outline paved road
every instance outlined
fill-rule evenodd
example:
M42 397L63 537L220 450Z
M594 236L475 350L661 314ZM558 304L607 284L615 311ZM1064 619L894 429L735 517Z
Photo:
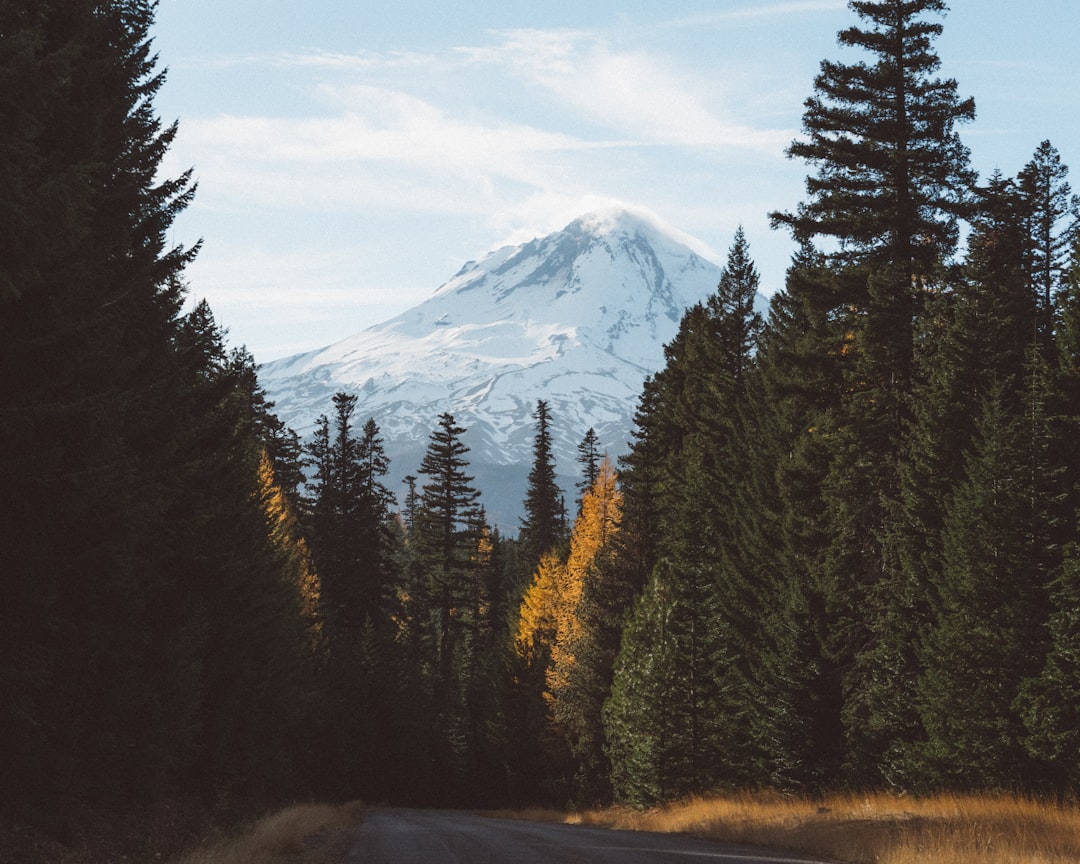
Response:
M776 853L742 848L682 836L606 830L574 826L485 818L452 811L375 809L367 813L359 827L348 860L349 864L709 864L810 864L815 860L787 853Z

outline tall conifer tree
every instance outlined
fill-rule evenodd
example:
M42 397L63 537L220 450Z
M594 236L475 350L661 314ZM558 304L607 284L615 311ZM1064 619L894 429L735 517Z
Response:
M423 581L421 603L426 605L415 623L429 632L431 654L425 661L432 671L436 729L441 752L437 758L448 771L448 777L461 780L468 769L468 709L466 689L468 682L468 642L462 636L470 625L465 616L475 579L476 551L480 540L479 493L472 485L473 478L466 473L468 448L462 440L465 431L448 412L441 414L418 472L425 478L415 522L414 540Z
M598 474L601 457L597 436L594 429L590 426L577 448L577 459L581 472L580 480L575 484L578 491L577 501L579 513L582 496L592 488Z
M327 610L339 635L368 621L378 623L381 602L391 578L389 527L392 496L382 481L389 469L377 423L369 419L364 425L361 437L357 437L353 420L357 396L339 392L333 398L335 411L332 423L326 416L319 417L309 451L315 470L312 485L314 492L313 510L314 556L322 580Z
M0 225L0 372L4 389L0 411L0 472L5 530L22 541L5 544L0 579L3 587L0 734L5 750L0 806L63 808L64 798L105 796L111 788L137 797L191 762L197 734L197 637L172 616L181 590L168 559L180 549L148 540L165 534L169 475L161 467L176 442L154 419L168 416L178 376L171 347L182 301L181 275L195 251L167 245L170 225L194 192L189 173L163 180L157 172L177 129L161 127L152 107L163 80L148 42L154 5L144 2L93 3L47 0L29 6L11 2L0 7ZM157 684L149 673L155 657L163 661ZM166 630L176 638L171 655Z
M1023 414L1016 412L1016 380L997 382L983 401L974 447L967 455L964 476L948 500L943 536L943 568L936 592L935 619L923 645L925 671L919 694L919 709L927 734L921 776L928 785L975 790L1028 788L1036 778L1025 758L1019 698L1025 681L1038 674L1044 655L1046 573L1041 573L1039 552L1028 506L1042 497L1031 486L1031 443Z
M1036 296L1039 312L1039 329L1044 345L1049 346L1054 325L1054 297L1062 287L1072 246L1080 226L1080 200L1071 194L1071 188L1067 180L1068 168L1062 163L1057 149L1048 140L1042 142L1029 162L1018 175L1019 189L1023 202L1023 215L1027 238L1025 263L1032 290Z
M555 465L552 444L548 403L543 400L538 400L534 417L536 421L536 432L533 451L533 465L528 477L528 484L524 505L526 514L522 520L519 539L523 546L523 554L531 566L538 562L544 553L558 546L564 537L566 517L561 493L556 482Z
M725 550L721 596L737 651L726 699L735 718L733 743L728 749L726 771L734 782L751 783L764 776L781 787L813 787L834 779L841 758L839 668L830 625L842 609L827 561L830 538L828 503L822 490L830 469L831 447L842 390L844 330L836 328L836 278L814 247L804 243L789 269L785 290L772 297L769 320L761 341L739 442L747 463L730 505L732 539Z
M790 145L788 155L808 161L817 171L806 180L808 198L793 212L773 213L774 224L788 226L797 239L825 239L835 274L832 319L841 350L832 356L841 375L841 392L828 441L830 470L821 484L828 506L830 545L824 552L821 576L831 605L827 641L836 663L850 671L845 682L849 736L858 740L868 727L864 709L877 716L877 708L850 709L854 701L864 698L873 680L888 676L871 658L885 621L900 611L891 605L896 595L882 583L901 576L884 546L900 491L900 470L911 420L916 325L930 292L940 289L943 272L958 243L958 219L966 214L975 177L956 127L974 117L974 101L959 99L955 80L936 77L941 63L932 46L943 26L927 17L945 13L944 0L850 0L860 22L838 34L841 45L868 53L870 62L823 62L803 118L805 138ZM851 762L856 775L870 771L864 782L873 782L881 754L864 752L860 743Z

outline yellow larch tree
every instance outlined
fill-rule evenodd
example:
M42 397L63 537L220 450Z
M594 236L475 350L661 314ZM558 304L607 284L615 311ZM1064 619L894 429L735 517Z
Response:
M272 459L265 448L261 452L258 473L260 502L266 519L268 536L276 553L288 562L288 570L295 582L295 589L298 594L300 612L314 653L322 647L323 630L320 612L321 587L306 540L300 532L297 519L282 488L277 482Z
M555 637L551 652L551 663L547 675L548 690L555 700L568 685L568 672L575 662L575 644L581 635L581 621L580 608L586 584L598 555L608 546L618 528L622 512L622 494L617 485L617 475L609 459L605 456L601 463L596 479L583 498L580 515L576 519L571 537L569 554L563 572L559 604L556 608L555 623Z
M559 552L552 550L542 556L533 579L522 600L515 643L516 653L529 664L546 661L555 638L556 608L559 604L558 594L563 580L562 572L565 568Z
M585 584L596 556L611 540L621 518L622 494L616 484L617 476L610 460L605 457L592 488L586 492L571 535L569 552L564 562L557 552L549 552L543 556L532 581L522 600L515 644L518 654L529 663L547 662L545 697L550 701L566 683L566 672L574 663L573 645L580 633L579 610Z

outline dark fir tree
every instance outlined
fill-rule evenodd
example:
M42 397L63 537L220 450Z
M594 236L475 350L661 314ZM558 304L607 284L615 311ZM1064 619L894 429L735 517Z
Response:
M929 296L919 325L916 346L916 381L911 402L913 418L904 461L899 470L899 494L883 544L887 571L899 577L878 584L873 606L887 611L873 623L874 647L860 658L859 667L866 672L865 685L849 706L856 748L868 754L887 783L906 788L923 771L912 759L924 734L916 710L920 662L916 649L931 623L931 599L943 567L942 549L945 503L960 479L982 405L995 382L1020 379L1035 335L1036 307L1024 275L1020 200L1014 183L996 175L977 194L967 258L947 289Z
M1054 327L1053 313L1055 295L1062 287L1073 242L1080 227L1077 198L1071 194L1071 188L1067 180L1068 168L1062 163L1057 149L1048 141L1042 141L1032 159L1017 176L1023 204L1022 211L1027 242L1025 262L1026 271L1039 308L1039 327L1044 345L1048 344Z
M315 470L312 482L313 498L312 508L313 552L322 582L326 608L338 632L378 619L380 605L390 579L390 546L389 531L392 497L383 482L389 467L377 425L371 419L364 425L362 438L356 438L352 419L357 399L354 395L339 393L333 397L335 411L332 423L324 416L319 418L309 452Z
M943 27L925 16L945 13L944 0L854 0L849 4L863 22L839 33L839 44L868 52L872 62L823 62L802 121L806 138L790 144L788 156L806 161L817 169L806 181L808 197L793 213L773 213L774 224L788 226L797 239L825 238L837 244L832 257L841 266L852 269L839 284L846 309L845 321L858 362L851 401L861 429L856 447L874 452L874 461L890 468L898 452L907 411L906 399L912 376L914 326L927 289L935 285L958 240L958 216L964 214L975 177L955 126L974 117L974 102L958 98L956 81L934 77L941 63L932 46ZM886 475L870 485L891 484Z
M177 131L158 122L151 103L163 83L148 41L153 9L149 3L95 3L50 0L32 5L4 3L0 12L0 276L0 453L5 533L19 542L5 542L0 579L5 598L0 616L0 684L5 694L0 712L1 807L63 810L63 799L141 796L194 759L198 731L198 638L171 616L185 590L162 565L175 549L154 548L150 538L164 530L168 478L158 466L176 442L152 420L156 412L181 425L185 418L169 414L168 399L178 382L171 345L181 305L181 276L194 251L168 245L170 225L192 198L190 175L161 179L157 170Z
M932 43L943 31L940 23L925 20L926 15L946 12L945 0L851 0L849 5L863 23L840 32L839 44L869 52L873 62L842 63L825 60L814 83L815 95L807 99L802 126L807 137L791 144L787 154L817 167L817 173L806 179L808 198L794 213L773 213L774 222L788 226L800 238L830 237L840 243L837 259L859 263L869 260L902 268L911 288L926 285L955 248L958 232L956 217L961 214L975 177L968 165L968 152L957 135L956 124L974 119L975 102L958 98L956 80L933 77L941 65Z
M594 429L590 426L577 448L577 461L580 468L580 479L576 482L578 512L580 512L581 501L585 493L592 489L598 475L600 461L603 455L600 450L597 437Z
M418 473L426 478L420 494L420 504L416 517L416 540L419 554L431 584L431 593L438 621L440 668L447 670L450 659L453 618L465 593L465 573L474 550L472 526L479 493L472 485L473 478L466 474L468 448L461 439L466 430L456 424L451 413L440 414L438 428L431 433L429 444Z
M762 334L736 445L743 462L728 510L730 517L721 563L721 603L736 656L727 673L726 709L733 719L724 765L728 783L751 784L765 777L783 788L820 786L836 776L841 751L839 673L828 625L837 611L836 589L825 563L830 538L828 509L821 490L829 471L832 439L841 392L843 330L836 329L836 280L821 254L805 243L790 265L784 290L772 298L768 325Z
M615 795L638 806L719 787L724 761L722 749L733 742L722 727L732 718L720 708L717 687L730 668L730 657L722 657L723 640L717 630L723 627L713 574L693 558L681 560L664 557L655 568L625 627L621 649L607 676L613 694L604 718ZM687 529L709 530L701 511L682 511L678 514L691 519ZM700 484L705 472L694 472L691 477Z
M1040 674L1025 683L1019 705L1027 733L1024 745L1038 763L1043 783L1054 789L1073 789L1080 780L1080 649L1080 531L1077 521L1080 510L1077 505L1078 461L1074 458L1077 427L1080 422L1080 237L1074 237L1070 261L1056 297L1056 322L1054 352L1057 360L1056 375L1059 405L1056 415L1055 449L1061 454L1055 461L1061 470L1058 486L1062 506L1064 527L1072 531L1061 540L1062 561L1054 573L1048 591L1051 602L1046 631L1050 643Z
M255 385L254 365L244 352L229 353L205 303L182 316L183 271L195 251L169 247L170 226L194 194L189 175L163 180L158 171L177 130L158 121L152 103L163 81L148 39L155 6L149 2L76 3L48 0L28 8L0 5L0 117L0 365L5 383L0 421L0 479L19 499L5 501L4 524L30 542L4 548L3 585L0 738L5 744L2 804L37 818L71 814L77 805L116 806L175 791L223 796L276 794L287 784L291 763L284 744L297 722L299 659L306 650L296 582L270 532L260 471L270 429L280 429Z
M392 555L394 544L392 529L392 509L395 504L395 497L386 486L384 481L390 470L390 463L385 451L381 432L374 419L369 418L364 424L358 443L359 486L358 490L362 509L370 516L369 532L367 536L369 552L367 563L369 577L366 581L366 596L363 604L375 614L380 608L393 577Z
M1073 242L1071 260L1056 301L1057 324L1055 331L1054 351L1057 361L1057 373L1061 403L1062 428L1058 437L1064 447L1063 454L1072 453L1071 446L1075 424L1080 414L1080 232ZM1061 460L1066 466L1066 474L1062 479L1065 488L1075 492L1080 486L1080 460L1071 460L1066 459ZM1076 494L1066 507L1066 512L1074 512L1077 506Z
M1056 789L1073 789L1080 780L1080 642L1080 549L1074 541L1065 551L1062 567L1050 588L1051 608L1047 629L1050 641L1043 667L1038 674L1024 683L1017 703L1024 725L1023 743L1029 755L1041 769L1041 785Z
M419 493L417 487L417 477L414 475L407 475L403 481L407 490L404 503L402 510L402 515L405 530L408 536L411 536L415 528L415 520L419 502Z
M333 397L334 419L320 416L308 450L314 470L311 485L311 547L321 589L320 603L325 624L323 643L326 649L321 683L325 705L316 723L322 785L337 794L372 795L383 792L377 778L389 772L398 728L389 720L396 684L391 656L394 635L390 627L390 590L397 581L391 495L382 480L390 469L377 424L369 418L358 437L353 422L357 396L340 392Z
M552 448L549 408L545 400L538 400L534 417L536 421L536 433L533 450L533 464L528 477L528 484L524 503L525 515L522 520L519 538L525 560L535 566L544 554L560 545L565 537L566 516L561 492L556 482L555 463Z
M471 589L475 583L476 554L479 541L478 492L472 485L473 478L466 473L468 448L461 439L466 430L457 424L451 414L444 412L431 436L418 473L425 478L416 515L414 537L420 586L415 624L420 630L427 648L425 663L431 671L436 714L434 721L440 760L450 780L463 781L470 755L465 732L468 725L466 694L469 642L461 637L471 625L466 619Z
M667 685L666 679L675 672L675 659L667 632L665 612L670 606L665 597L666 583L651 578L625 626L623 647L616 658L611 693L603 708L606 751L612 765L611 782L614 793L619 800L638 807L649 807L664 798L662 754L656 744L665 738Z
M830 545L822 553L819 577L830 605L827 643L837 665L849 671L844 684L848 735L856 740L881 721L886 708L855 704L891 673L874 659L876 635L892 626L882 623L903 612L889 606L896 593L883 583L902 578L884 546L900 491L900 470L911 420L916 328L927 298L939 290L959 235L958 219L966 214L975 177L956 127L974 117L974 102L958 98L956 81L937 77L940 61L933 46L943 27L929 17L945 13L944 0L853 0L849 5L861 21L838 34L842 46L865 52L858 63L823 61L803 118L805 138L790 145L788 156L805 160L816 169L806 182L808 197L794 212L773 213L774 224L789 227L797 239L823 240L833 272L830 339L839 345L821 347L840 373L840 387L827 442L829 472L821 479ZM856 776L865 769L870 774L859 782L876 783L881 753L865 751L861 742L849 762Z
M1021 503L1040 499L1031 486L1031 443L1023 416L1011 404L1023 399L1013 379L995 385L985 398L973 448L966 459L964 476L948 501L943 532L943 568L936 592L935 619L923 643L925 671L920 687L919 710L927 734L922 775L925 784L971 790L1028 788L1036 778L1024 756L1020 696L1024 682L1038 673L1045 653L1045 574L1039 572L1040 552L1032 546L1041 532L1033 532L1030 515Z
M716 338L719 364L715 374L723 376L720 385L730 391L739 392L744 388L764 325L761 315L754 310L760 284L760 277L749 250L749 245L743 229L740 225L737 230L716 290L707 301L708 310L716 324Z
M666 349L667 364L651 381L663 408L658 421L640 430L639 435L661 436L665 444L656 450L653 489L658 560L645 593L653 602L670 604L664 609L651 608L641 601L633 614L666 620L667 655L672 659L673 669L647 668L641 673L662 675L664 682L619 683L627 694L666 685L671 693L661 705L623 707L632 712L662 711L653 725L658 736L650 743L643 734L635 749L652 748L652 756L643 765L653 766L661 775L635 780L668 797L712 788L730 778L724 758L731 750L739 720L720 700L721 691L731 693L735 650L729 629L736 600L722 581L718 565L736 515L729 508L744 465L737 429L762 322L754 308L758 279L743 231L738 230L715 295L686 311L676 338ZM647 654L661 646L631 645L625 637L622 650ZM642 638L659 637L655 630L645 626L631 629ZM612 766L618 772L631 771L630 765ZM650 452L642 447L633 455L638 459ZM619 751L616 759L629 758L630 753ZM662 579L663 588L651 584Z
M202 741L200 756L191 766L205 795L211 790L240 799L277 793L303 778L307 766L290 753L293 737L311 719L304 708L312 674L308 563L296 525L275 538L275 521L289 521L287 497L276 482L266 431L278 426L258 388L253 358L244 351L228 351L206 303L201 303L181 320L175 340L178 357L189 372L186 386L174 396L174 408L183 408L187 419L176 436L177 453L165 466L174 484L167 497L169 517L165 531L146 542L172 549L168 566L188 597L168 614L183 610L167 650L201 632L199 711Z

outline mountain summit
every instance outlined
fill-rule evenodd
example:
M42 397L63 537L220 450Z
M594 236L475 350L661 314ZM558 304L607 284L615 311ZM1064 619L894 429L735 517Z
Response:
M440 413L449 411L465 429L471 469L492 522L515 534L532 458L533 413L540 398L549 404L555 454L564 492L572 499L577 472L576 447L592 426L602 447L614 456L626 451L644 378L663 366L663 346L673 338L685 309L708 296L717 286L721 269L692 250L693 241L651 219L621 209L588 214L552 235L493 251L478 261L468 263L425 302L398 316L329 347L266 364L259 376L281 419L303 436L311 432L318 415L332 413L331 395L343 390L358 395L355 419L358 426L371 416L379 424L392 465L391 484L416 471Z

